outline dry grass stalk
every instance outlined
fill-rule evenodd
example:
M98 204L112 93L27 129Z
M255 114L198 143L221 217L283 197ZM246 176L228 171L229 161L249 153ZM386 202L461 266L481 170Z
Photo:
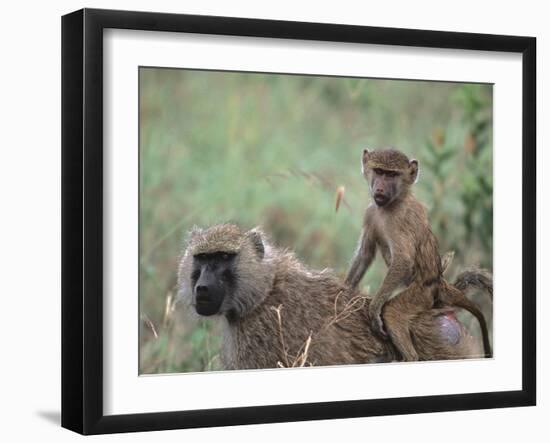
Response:
M336 200L335 211L338 212L340 205L344 196L345 191L345 187L343 186L339 186L336 191Z
M304 344L301 348L299 352L297 357L293 360L292 367L303 367L306 365L310 346L312 339L312 332L310 332L310 333Z
M284 331L282 321L282 310L283 306L282 304L276 307L272 306L271 309L276 313L279 336L284 361L277 361L277 367L282 368L303 367L308 364L307 360L313 333L311 332L298 351L296 356L290 356L284 337Z
M283 362L285 366L281 367L289 367L288 356L288 352L284 338L284 334L282 324L281 309L282 311L283 305L281 304L276 307L272 306L271 309L276 313L278 325L280 342L281 344L283 355L285 361ZM278 361L278 365L283 363L279 362Z
M442 273L445 274L450 266L453 260L455 255L455 251L450 251L448 252L442 256L441 260L442 264Z
M158 340L158 334L155 327L153 323L148 317L148 316L144 314L140 317L151 330L156 340L157 338Z
M282 321L282 312L283 304L276 307L272 306L271 308L276 314L279 336L283 357L283 361L277 361L277 367L282 368L303 367L307 365L313 366L312 362L308 362L308 354L314 335L311 330L307 338L300 348L295 356L290 355L284 336L284 331ZM340 291L335 298L334 305L334 314L321 329L319 334L338 322L348 317L357 311L363 309L367 298L366 296L358 295L348 300L340 311L338 309L338 301L343 291Z
M177 299L174 295L174 293L171 289L167 294L165 301L165 307L163 319L163 329L169 326L173 318L173 314L175 310L175 307L177 303Z
M334 315L327 323L323 328L323 330L344 319L348 317L354 313L364 308L365 302L368 297L362 295L358 295L348 300L340 312L338 312L338 302L341 295L343 291L341 291L335 296L334 307Z

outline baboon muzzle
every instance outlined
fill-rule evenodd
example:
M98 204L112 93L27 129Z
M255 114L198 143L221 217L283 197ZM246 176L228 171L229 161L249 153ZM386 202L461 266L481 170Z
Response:
M389 200L388 196L384 194L380 193L376 193L374 196L374 200L378 207L379 206L383 206L387 204Z
M222 303L224 296L223 288L220 287L218 283L205 272L203 274L195 286L195 310L199 315L208 316L218 313Z

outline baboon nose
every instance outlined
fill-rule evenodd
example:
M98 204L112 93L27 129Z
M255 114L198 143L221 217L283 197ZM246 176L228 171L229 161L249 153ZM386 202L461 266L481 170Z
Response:
M208 286L204 285L198 285L197 284L196 289L197 298L206 298L208 295Z

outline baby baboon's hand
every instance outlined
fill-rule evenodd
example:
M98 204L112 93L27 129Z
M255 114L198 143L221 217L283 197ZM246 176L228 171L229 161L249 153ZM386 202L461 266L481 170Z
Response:
M381 315L381 309L374 308L369 310L370 322L373 333L384 339L388 338Z

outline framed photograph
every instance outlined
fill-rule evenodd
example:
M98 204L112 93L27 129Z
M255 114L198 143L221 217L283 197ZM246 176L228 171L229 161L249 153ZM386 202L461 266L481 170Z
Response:
M536 396L536 145L536 38L236 18L84 9L62 17L62 426L83 434L93 434L536 405ZM521 164L521 186L508 178Z

